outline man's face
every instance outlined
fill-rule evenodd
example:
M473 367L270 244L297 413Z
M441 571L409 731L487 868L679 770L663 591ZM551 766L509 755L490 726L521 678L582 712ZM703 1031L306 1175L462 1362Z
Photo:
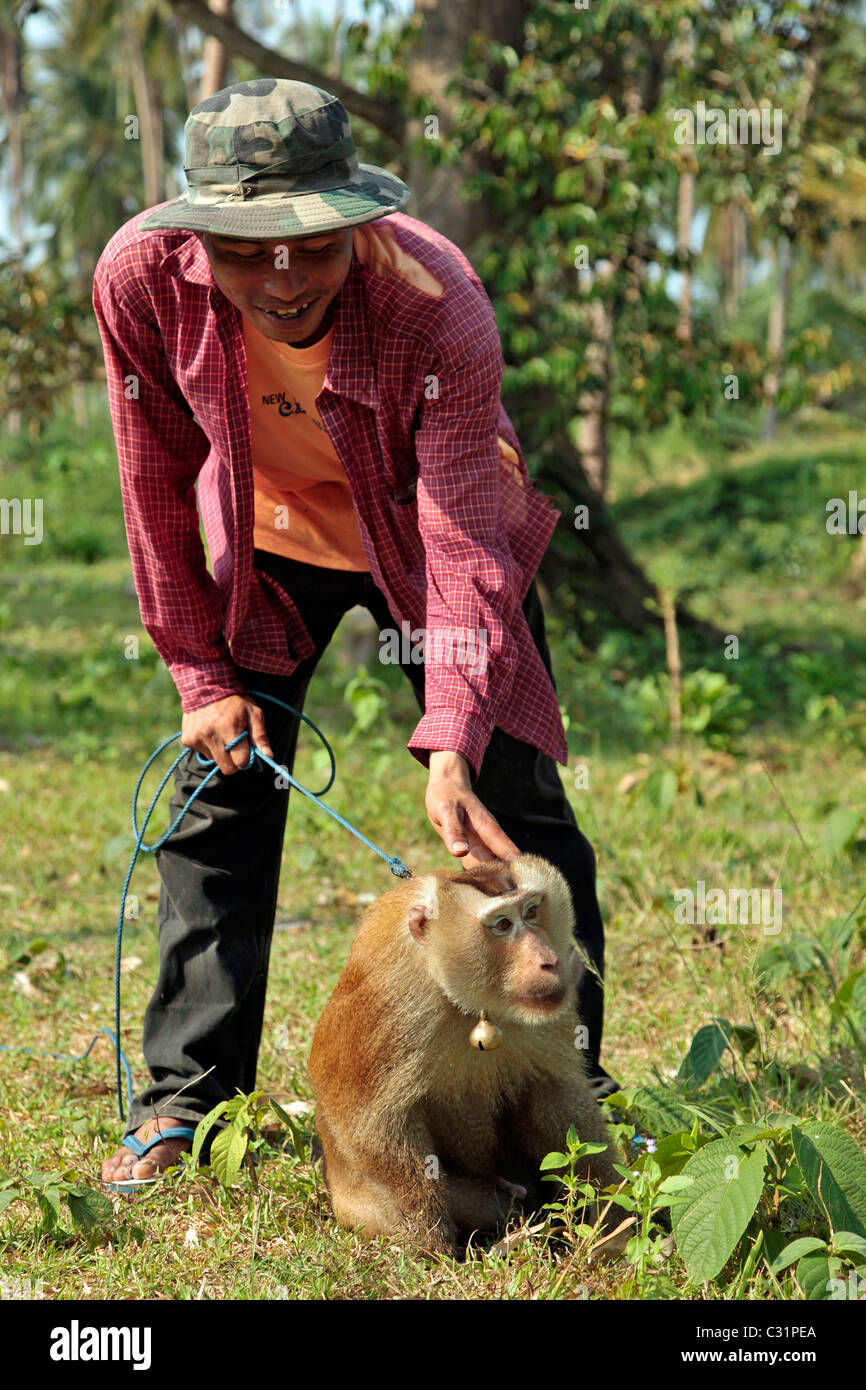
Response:
M239 309L265 337L299 348L310 346L326 334L332 323L332 305L348 273L352 261L353 231L351 227L333 232L263 241L239 239L210 233L200 233L216 284L229 301ZM280 317L276 311L290 311L308 305L298 317Z

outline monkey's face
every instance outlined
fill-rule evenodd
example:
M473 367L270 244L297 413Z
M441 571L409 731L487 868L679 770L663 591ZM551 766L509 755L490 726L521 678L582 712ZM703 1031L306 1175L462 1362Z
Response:
M572 996L574 977L571 901L566 883L552 866L533 856L522 856L495 867L484 867L439 879L425 915L409 929L424 949L427 968L456 1007L469 1014L487 1010L494 1022L507 1018L526 1024L540 1024L562 1012Z
M548 927L549 908L544 892L536 890L496 899L477 914L477 929L480 935L479 947L490 998L486 1006L494 1015L506 1013L523 1022L535 1023L558 1014L567 1002L571 974L553 944Z

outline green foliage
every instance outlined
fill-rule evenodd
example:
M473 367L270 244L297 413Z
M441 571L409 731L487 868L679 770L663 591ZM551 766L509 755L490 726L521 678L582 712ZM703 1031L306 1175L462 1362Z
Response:
M607 1144L580 1140L573 1124L566 1133L566 1153L555 1151L546 1155L541 1162L542 1181L557 1184L559 1197L544 1205L544 1210L561 1220L572 1239L591 1238L597 1233L599 1217L594 1223L584 1219L596 1196L594 1186L577 1172L578 1165L595 1154L605 1151Z
M231 1189L238 1178L242 1169L246 1164L255 1187L255 1177L252 1153L263 1144L262 1128L269 1116L276 1116L288 1129L296 1158L302 1165L308 1162L305 1144L299 1129L287 1112L264 1092L257 1091L246 1095L239 1093L231 1100L218 1103L197 1125L188 1164L191 1171L196 1168L206 1139L219 1119L223 1122L210 1147L210 1169L223 1188Z
M40 1214L42 1232L62 1240L66 1233L61 1225L65 1207L67 1216L73 1228L84 1235L99 1235L113 1218L113 1206L107 1196L80 1182L72 1170L44 1172L32 1169L15 1177L8 1176L0 1180L0 1212L15 1201L34 1203Z
M752 708L751 703L740 687L723 673L700 668L685 674L681 683L682 729L685 733L703 735L710 746L729 747L747 726ZM624 699L631 703L639 730L645 737L662 737L669 729L669 702L670 677L665 673L646 677L625 685Z
M773 1112L757 1123L743 1123L724 1106L696 1102L692 1097L712 1076L735 1040L746 1054L756 1042L755 1029L734 1026L726 1019L717 1019L696 1032L675 1084L641 1089L609 1098L605 1105L634 1116L652 1129L655 1138L631 1169L620 1168L626 1183L613 1200L629 1211L643 1210L642 1241L635 1249L638 1278L647 1275L646 1255L657 1261L661 1252L661 1232L654 1213L665 1205L671 1207L673 1239L692 1285L716 1280L727 1266L729 1277L743 1281L753 1273L761 1254L771 1275L798 1261L798 1280L809 1298L839 1297L832 1282L843 1271L843 1256L851 1256L859 1268L866 1248L866 1154L839 1125ZM779 1199L792 1205L806 1200L814 1233L782 1248L779 1241ZM829 1242L821 1232L823 1226L831 1232Z

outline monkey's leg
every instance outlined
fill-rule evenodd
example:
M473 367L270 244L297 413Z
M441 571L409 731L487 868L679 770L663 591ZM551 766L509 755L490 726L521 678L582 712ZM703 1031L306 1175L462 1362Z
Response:
M334 1214L340 1223L359 1230L366 1238L381 1235L407 1240L433 1253L456 1253L457 1235L454 1221L450 1213L444 1180L428 1176L427 1157L433 1149L429 1134L422 1138L414 1134L417 1145L402 1144L392 1150L352 1152L350 1160L326 1152L326 1177Z
M481 1179L456 1176L442 1178L446 1185L449 1214L458 1228L464 1231L494 1231L500 1226L514 1208L526 1195L526 1188L500 1177Z
M581 1162L578 1171L598 1187L618 1186L622 1180L613 1165L618 1156L612 1144L604 1116L584 1082L560 1082L552 1080L546 1084L536 1084L526 1092L520 1104L512 1113L507 1127L512 1133L512 1143L516 1142L521 1150L522 1162L516 1172L521 1181L528 1181L532 1195L541 1195L541 1201L552 1200L553 1185L541 1184L540 1163L547 1153L564 1150L569 1126L574 1125L581 1142L607 1143L607 1149ZM606 1223L623 1209L611 1207Z

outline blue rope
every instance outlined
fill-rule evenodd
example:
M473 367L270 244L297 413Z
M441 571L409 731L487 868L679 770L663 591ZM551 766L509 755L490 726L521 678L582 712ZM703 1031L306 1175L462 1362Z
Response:
M118 1058L122 1063L126 1074L128 1105L131 1109L133 1098L133 1086L130 1066L119 1044L117 1035L108 1028L100 1028L94 1036L85 1052L79 1055L69 1055L56 1052L49 1052L22 1046L10 1046L0 1044L0 1051L22 1053L30 1055L48 1057L54 1059L75 1062L86 1060L95 1045L99 1040L101 1034L105 1034L110 1037L115 1046Z
M120 1047L120 970L123 928L128 887L140 851L153 853L163 845L179 826L192 804L220 769L214 760L196 753L199 764L212 768L183 806L172 824L157 841L150 845L142 843L146 828L169 777L190 750L185 748L169 767L149 805L140 829L137 824L138 795L145 775L156 758L169 744L182 736L182 730L160 743L144 764L134 789L131 812L132 828L136 843L123 885L117 931L115 971L115 1032L105 1028L98 1030L111 1036L116 1048L116 1087L120 1120L125 1121L122 1098L121 1065L126 1069L128 1108L132 1107L133 1091L130 1067ZM268 765L298 791L318 805L388 863L392 873L401 878L411 878L411 872L399 857L389 856L335 811L319 799L330 790L335 778L335 761L333 751L325 735L307 716L288 704L265 692L250 690L249 694L268 700L295 715L314 731L328 752L331 766L329 779L321 792L311 792L261 750L251 745L249 760L237 770L244 772L250 769L257 758ZM63 1054L40 1052L27 1048L1 1047L2 1051L17 1051L75 1061L86 1059L98 1037L97 1033L82 1057L67 1057ZM224 747L228 751L249 734L245 730Z

